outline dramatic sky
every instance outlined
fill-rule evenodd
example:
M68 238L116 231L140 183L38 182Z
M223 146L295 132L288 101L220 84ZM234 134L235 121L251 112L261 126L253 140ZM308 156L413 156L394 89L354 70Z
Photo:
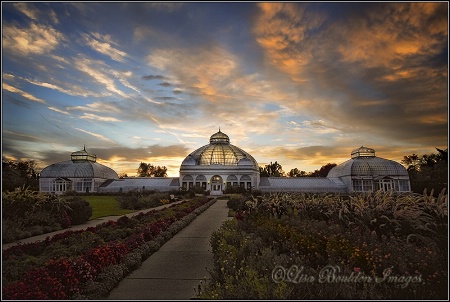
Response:
M208 143L210 136L219 130L229 135L232 144L252 154L261 166L277 161L287 173L294 167L309 173L328 163L341 163L350 158L351 151L362 146L374 148L377 156L400 162L404 155L437 153L436 148L447 149L448 133L448 3L260 3L256 2L168 3L119 3L64 2L60 3L2 2L2 156L8 159L34 159L41 169L50 164L70 159L71 152L83 149L96 154L99 162L112 168L119 174L135 175L140 162L167 167L169 176L178 176L180 163L191 152Z

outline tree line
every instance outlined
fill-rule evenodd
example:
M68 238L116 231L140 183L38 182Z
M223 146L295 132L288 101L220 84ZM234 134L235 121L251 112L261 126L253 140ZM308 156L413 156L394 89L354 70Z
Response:
M410 177L411 188L413 192L422 193L426 189L428 190L435 189L435 194L441 192L445 187L448 191L448 149L443 150L436 147L437 153L425 154L420 156L416 154L405 156L401 162L406 168Z
M9 160L2 156L2 192L8 191L12 191L16 188L24 186L29 188L30 190L39 191L38 168L36 162L32 160L19 161Z
M167 177L167 167L163 166L155 166L150 163L147 163L141 162L138 168L137 172L137 176L140 177Z
M284 172L282 167L276 160L274 163L270 162L271 163L263 167L259 167L260 176L263 177L325 177L329 174L327 173L334 167L338 165L334 163L328 163L320 168L312 172L308 172L301 170L297 168L292 169L287 173Z
M430 190L433 189L438 193L444 188L448 188L448 149L443 150L436 147L437 153L420 155L415 154L404 156L400 163L407 169L409 175L412 191L421 194L426 189ZM2 156L2 191L11 191L18 187L29 187L30 190L39 190L39 168L34 160L16 161L7 159ZM326 177L331 169L337 165L334 163L328 163L320 168L312 172L307 172L296 168L292 169L287 173L283 170L282 165L276 161L259 168L260 176L263 177ZM155 166L150 163L141 162L138 167L136 175L139 177L167 177L167 166ZM120 174L120 178L128 177L127 174Z

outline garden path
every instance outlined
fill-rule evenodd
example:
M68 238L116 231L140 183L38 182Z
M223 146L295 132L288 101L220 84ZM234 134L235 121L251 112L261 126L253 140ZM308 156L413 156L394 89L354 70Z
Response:
M228 214L227 200L217 198L217 201L202 213L186 227L163 245L159 250L154 253L136 270L122 280L116 288L112 290L107 300L187 300L195 298L194 288L197 288L201 281L209 278L208 269L213 270L213 255L211 251L210 242L211 233L219 228L223 222L229 219Z

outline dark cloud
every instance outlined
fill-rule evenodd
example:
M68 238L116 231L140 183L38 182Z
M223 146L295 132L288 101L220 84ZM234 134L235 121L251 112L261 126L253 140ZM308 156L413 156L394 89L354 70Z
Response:
M8 146L8 142L15 142L19 141L26 142L33 142L48 143L49 141L43 137L35 136L27 134L15 132L6 131L2 131L2 147Z
M2 157L6 157L15 159L19 160L26 159L31 159L29 153L25 152L22 152L20 148L17 148L15 142L11 140L7 139L9 140L3 140L2 143Z
M145 75L147 76L142 76L142 79L147 80L163 80L168 79L164 76L162 75Z
M179 94L184 93L180 90L173 90L173 92L172 90L173 94Z
M40 166L42 169L49 165L60 162L64 161L71 160L71 152L65 152L53 150L46 150L48 151L44 151L40 152L41 159L39 160ZM73 152L77 151L79 150L73 150L75 151Z
M166 101L177 100L177 98L173 97L156 97L153 99L157 100Z
M35 106L35 104L34 104L27 100L28 101L24 101L14 96L16 95L10 92L5 89L3 89L2 92L2 103L5 102L9 102L13 104L18 106L27 108L29 109Z
M168 87L172 86L173 85L167 82L162 82L164 83L160 83L158 84L159 86Z

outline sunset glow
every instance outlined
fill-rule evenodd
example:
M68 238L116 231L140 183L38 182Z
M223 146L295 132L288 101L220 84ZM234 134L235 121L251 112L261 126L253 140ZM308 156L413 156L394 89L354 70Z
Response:
M349 158L352 150L365 146L375 149L377 156L400 162L404 155L436 153L436 148L446 149L448 140L448 3L257 3L216 3L96 2L24 3L2 2L2 156L11 159L34 159L40 169L57 162L69 160L72 152L84 149L97 155L97 161L112 168L119 174L135 176L140 162L168 167L168 176L178 176L180 164L188 154L209 142L209 137L220 129L229 136L232 144L250 153L261 166L277 161L286 173L295 167L308 173L328 163L341 163Z

